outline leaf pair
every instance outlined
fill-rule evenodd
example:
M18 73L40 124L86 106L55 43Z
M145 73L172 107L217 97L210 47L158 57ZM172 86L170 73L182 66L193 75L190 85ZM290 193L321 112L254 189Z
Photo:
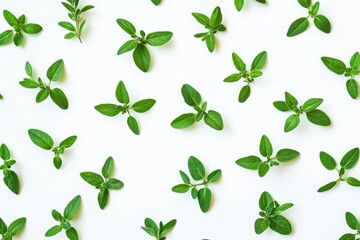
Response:
M157 240L166 240L166 234L170 232L176 225L177 221L178 220L174 219L165 224L164 225L162 221L160 221L159 226L151 219L150 218L146 218L144 222L145 226L141 227L141 228L151 236L155 237L156 239Z
M154 46L161 46L165 44L171 40L173 33L168 31L162 31L154 32L147 34L141 29L139 37L136 33L136 29L133 24L128 21L124 19L118 18L117 22L120 27L134 39L126 41L119 49L116 55L120 55L133 50L133 59L136 65L141 71L146 72L150 69L151 57L147 45Z
M354 77L360 73L359 69L360 63L360 56L359 52L355 52L357 53L354 53L350 60L350 67L346 67L345 63L342 61L338 59L329 57L322 57L321 59L325 66L331 71L339 75L344 75L344 76L349 78L346 83L346 87L349 94L355 100L358 96L358 84Z
M236 73L232 74L224 79L224 82L236 82L243 78L246 85L242 87L238 97L238 102L242 103L246 101L250 95L251 90L250 87L250 83L254 81L254 79L259 77L263 74L261 70L265 64L266 62L267 56L267 52L263 51L256 56L252 62L250 71L247 71L245 62L235 53L232 53L232 58L234 65L239 72L240 73Z
M45 132L42 131L37 129L29 129L28 132L30 138L33 143L39 147L44 149L47 150L51 150L54 154L53 163L57 170L58 169L62 166L62 160L59 155L64 154L64 153L66 149L71 147L76 141L77 140L77 136L71 136L62 141L57 147L54 147L54 142L50 135Z
M292 149L287 149L287 148L279 150L276 155L272 158L273 152L273 148L271 143L269 139L266 135L263 135L261 139L259 149L262 156L268 158L263 161L258 157L253 155L238 159L235 163L246 169L253 170L257 170L260 177L262 177L266 175L270 169L270 167L277 166L281 163L288 162L296 158L301 154L297 151Z
M61 89L57 88L51 88L51 84L61 79L63 75L64 69L64 62L61 58L60 60L58 60L49 67L47 71L47 78L49 79L49 83L45 84L39 76L37 80L33 77L33 69L30 63L26 62L25 66L25 70L28 77L24 78L24 80L18 83L25 88L31 89L35 89L39 88L40 89L36 97L36 102L39 103L45 100L50 96L54 103L64 110L68 108L68 100L64 93Z
M272 197L268 192L263 192L260 197L259 202L259 206L262 211L258 214L263 218L258 218L255 222L255 231L258 235L262 233L269 227L274 231L278 233L283 235L287 235L291 234L292 230L292 226L288 219L279 214L295 205L291 203L286 203L281 205L276 201Z
M240 12L242 9L244 5L245 0L234 0L234 3L237 10L238 11ZM254 0L259 3L266 4L266 0Z
M345 216L347 224L351 229L356 231L356 233L347 233L343 235L338 239L340 240L358 240L360 236L360 226L359 221L355 216L355 215L349 212L346 212Z
M149 111L153 107L156 102L154 99L145 99L138 101L131 105L130 102L130 98L127 90L123 81L120 81L117 86L115 93L117 100L122 104L120 105L112 104L108 103L95 106L95 109L102 114L111 117L118 115L119 113L124 114L128 114L127 122L128 126L134 134L139 135L140 133L139 127L136 119L130 114L130 109L138 113L143 113Z
M219 169L214 171L207 175L205 168L202 162L194 156L190 156L188 160L188 166L189 172L194 181L202 181L199 183L191 183L190 179L186 173L180 170L180 175L184 183L176 185L172 189L173 192L180 193L187 193L191 188L191 195L193 199L198 199L198 201L201 211L205 213L209 210L211 204L212 194L211 190L209 188L209 184L216 182L220 178L221 174L221 170Z
M322 103L324 99L318 98L312 98L306 101L302 106L298 107L298 100L294 96L287 92L285 92L285 101L276 101L273 103L274 107L280 111L285 112L291 111L294 113L289 117L288 117L285 123L284 127L284 131L287 132L291 131L299 125L300 121L300 115L305 113L308 120L312 123L316 125L323 126L330 126L331 122L330 118L321 110L317 109Z
M100 208L103 209L105 208L108 202L110 193L109 190L118 190L122 188L123 188L124 184L123 182L119 180L114 178L110 178L111 175L113 171L114 162L112 157L109 157L105 162L102 168L102 176L99 174L92 172L84 172L80 173L81 178L91 185L100 190L99 194L98 195L98 203Z
M24 33L29 34L36 34L42 31L42 27L38 24L30 23L25 23L26 18L24 14L17 18L9 11L4 9L3 14L3 15L8 24L12 27L13 27L13 30L7 30L1 33L0 36L0 46L5 45L9 43L13 40L13 41L16 46L20 46L23 42L24 38Z
M202 25L208 30L207 32L199 33L195 34L194 37L197 38L201 38L201 40L206 42L207 47L210 52L213 52L215 48L216 44L216 40L215 35L218 31L221 32L226 31L226 27L222 24L222 13L220 7L216 7L213 11L210 18L205 15L201 13L195 13L197 12L192 13L193 17Z
M81 197L82 196L78 195L70 201L64 210L63 215L61 215L58 211L54 210L52 210L52 216L55 220L59 222L59 225L56 225L50 228L45 234L46 237L50 237L56 235L64 229L66 232L66 236L71 240L77 240L79 239L78 234L75 228L71 226L71 225L70 221L74 218L77 213L81 203Z
M346 170L348 170L354 167L358 161L359 157L359 148L354 148L347 152L343 157L340 162L340 169L337 168L337 162L332 156L325 152L320 152L320 159L322 164L326 169L331 170L336 170L338 173L338 179L327 184L318 189L318 192L324 192L329 190L335 187L339 182L344 181L348 183L350 185L356 187L360 187L360 180L357 179L353 177L344 177Z
M312 4L311 0L298 0L299 4L303 7L308 9L308 15L309 16L300 18L294 21L290 26L287 33L287 36L290 37L296 36L306 31L309 26L309 17L313 18L314 23L317 28L321 31L325 33L330 33L331 29L331 24L327 17L323 15L318 14L320 4L321 3L317 2L314 4Z
M14 221L8 226L6 225L4 221L0 218L0 235L1 235L3 240L12 240L13 237L22 231L26 223L26 218L24 217L17 219Z
M58 23L61 27L69 31L71 31L64 36L65 39L71 39L75 37L76 36L82 44L82 38L81 38L85 24L86 24L86 20L82 20L82 16L81 15L87 11L94 8L94 6L88 5L87 5L82 8L78 8L79 0L67 0L67 2L62 2L62 5L69 11L68 16L74 23L75 25L71 23L66 21L62 21Z
M206 111L207 109L207 102L202 102L200 93L188 84L184 84L181 89L182 95L186 104L194 108L198 113L186 113L181 115L175 119L171 122L171 126L176 129L182 129L187 128L204 119L204 121L207 125L216 130L222 130L224 126L223 125L223 121L221 115L217 112L213 110Z
M19 194L20 186L19 178L15 172L11 170L12 166L16 163L16 161L11 159L11 155L9 150L7 146L3 143L0 148L0 155L1 159L5 162L1 165L0 166L0 170L2 170L4 175L4 176L3 180L5 184L13 193L18 194Z

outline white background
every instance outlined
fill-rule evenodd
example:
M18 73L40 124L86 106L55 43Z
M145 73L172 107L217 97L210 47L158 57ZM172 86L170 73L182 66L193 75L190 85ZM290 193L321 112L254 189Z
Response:
M343 183L330 192L321 194L316 192L319 187L337 178L336 172L329 172L321 165L318 154L322 150L328 152L338 160L350 149L359 146L359 101L350 99L345 86L346 78L334 74L325 68L320 60L320 56L333 56L348 62L354 52L359 50L360 34L359 0L322 1L319 11L329 18L332 24L332 34L323 34L312 25L305 33L293 38L286 38L286 32L292 21L308 13L295 1L271 1L266 7L252 0L247 0L242 12L238 13L232 1L199 0L165 1L157 7L148 0L127 0L81 1L81 4L92 4L97 7L86 14L87 23L82 44L75 40L63 40L64 30L56 24L67 19L67 11L59 1L40 1L1 0L0 9L8 9L18 17L25 12L28 22L40 23L44 29L38 36L26 36L25 46L18 48L11 44L0 48L0 66L1 72L0 89L5 98L0 104L1 119L0 142L6 143L17 163L14 169L21 177L21 191L18 197L1 184L0 216L8 223L19 217L26 216L28 220L26 227L19 239L45 239L44 232L56 223L51 216L51 209L62 210L75 195L82 194L81 212L72 224L79 230L80 239L152 239L140 229L146 217L166 221L177 218L178 224L168 237L173 240L276 239L336 239L349 230L345 222L345 211L351 211L360 218L359 190ZM198 204L189 194L182 195L171 192L171 186L182 182L177 170L187 170L187 159L191 154L203 161L209 172L219 168L224 171L220 182L211 187L214 197L210 211L205 214L200 211ZM150 72L145 74L136 68L130 53L117 57L116 51L130 37L115 23L117 18L129 19L137 28L147 31L171 30L175 35L170 43L162 47L151 48L152 64ZM24 65L27 60L32 63L36 75L45 78L47 69L56 59L64 59L66 73L63 80L53 85L62 88L68 97L70 105L68 111L61 110L49 99L39 105L35 103L36 91L23 88L17 83L25 76ZM225 128L219 133L202 123L188 130L174 130L169 123L180 114L192 111L183 101L180 90L183 83L188 83L197 89L208 102L209 109L218 110L223 116ZM283 125L289 114L277 111L272 105L273 100L284 100L284 91L289 91L302 103L313 96L325 99L321 108L332 118L333 126L325 128L313 125L303 115L299 128L289 133L283 133ZM124 80L132 101L154 97L158 102L147 114L135 114L141 128L141 136L136 136L127 128L125 115L111 118L99 114L93 107L99 103L116 103L114 92L119 80ZM264 190L269 191L279 203L291 202L296 205L284 214L292 222L294 230L290 237L284 237L269 230L259 236L255 235L253 224L258 215L258 198ZM272 169L266 177L259 178L256 172L243 169L234 163L238 158L253 154L259 155L258 146L263 133L271 139L275 151L286 147L298 150L302 156L293 162ZM224 83L223 79L235 71L230 54L235 51L250 65L253 58L262 50L268 51L268 62L264 69L264 75L252 84L252 94L244 105L236 100L242 83ZM79 173L83 171L99 172L107 156L114 156L116 169L113 176L122 180L126 185L121 191L112 191L108 207L103 212L97 205L97 191L80 178ZM38 148L30 140L26 131L30 128L39 128L49 133L57 143L73 134L78 135L78 141L63 157L64 163L60 171L52 165L52 153ZM194 11L209 15L217 4L221 6L226 32L216 34L218 42L214 54L209 53L204 43L192 35L205 29L190 15ZM349 172L355 177L360 177L359 165ZM0 24L1 32L10 28L2 18ZM52 239L66 239L64 232Z

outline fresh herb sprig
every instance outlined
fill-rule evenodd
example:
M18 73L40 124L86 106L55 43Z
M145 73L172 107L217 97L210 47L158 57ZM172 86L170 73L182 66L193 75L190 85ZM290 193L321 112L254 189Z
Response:
M45 234L46 237L51 237L56 235L59 233L64 229L66 232L66 236L71 240L77 240L79 239L78 234L75 228L71 225L70 221L75 217L77 213L81 203L81 197L82 196L78 195L69 202L64 210L63 215L61 214L56 210L52 210L52 216L56 221L60 222L59 225L56 225L50 228Z
M312 98L306 101L302 106L298 107L298 100L294 96L287 92L285 92L285 101L276 101L273 103L274 107L280 111L285 112L291 111L294 113L289 117L288 117L285 123L284 127L284 131L287 132L291 131L299 125L300 121L300 115L305 113L308 120L312 123L316 125L323 126L330 126L331 122L330 118L322 110L316 109L323 103L323 99L319 98Z
M95 106L95 109L102 114L111 117L118 115L119 113L124 114L128 114L127 123L130 129L134 134L139 135L140 133L139 127L136 119L131 115L130 110L132 110L138 113L144 113L148 111L153 107L157 100L151 99L145 99L138 101L133 104L130 104L130 98L127 90L123 81L120 81L117 86L115 93L116 98L122 105L113 104L105 103L107 104L102 104Z
M184 183L176 185L172 189L173 192L180 193L187 193L191 188L191 195L193 199L198 199L198 201L201 211L205 213L209 210L211 203L212 197L212 193L210 189L209 190L209 185L218 181L222 173L220 169L214 171L207 175L205 168L202 162L194 156L190 156L188 160L188 166L189 172L194 181L198 181L199 182L192 183L190 179L186 173L180 170L180 175Z
M38 24L32 23L25 23L26 19L25 15L24 14L22 15L18 18L13 15L10 11L4 9L3 14L3 15L8 24L12 27L13 27L13 30L7 30L1 33L0 36L0 46L5 45L9 43L13 40L15 46L19 46L23 43L24 39L24 33L29 34L36 34L42 31L42 27Z
M209 51L212 52L214 51L216 44L216 40L215 35L217 32L221 32L226 31L226 27L222 24L222 13L220 7L217 6L213 11L211 16L210 18L205 15L201 13L195 13L197 12L192 13L193 17L208 30L207 32L199 33L195 34L194 37L197 38L201 38L202 41L206 41L206 44Z
M271 143L269 139L266 135L263 135L260 141L260 145L259 150L261 155L267 159L263 161L257 156L253 155L238 159L236 162L236 164L246 169L253 170L257 170L260 177L264 177L267 174L271 167L280 165L280 163L288 162L296 158L301 154L297 151L292 149L285 148L278 151L276 155L272 158L273 152L273 148Z
M0 156L3 161L3 162L2 166L0 163L0 168L3 172L4 176L3 180L6 185L13 193L18 194L19 194L20 186L19 178L18 178L17 174L13 171L11 169L16 162L15 160L11 159L11 155L9 150L7 146L3 143L0 148Z
M62 160L60 156L62 154L64 154L65 150L69 148L76 142L77 138L78 137L74 135L67 138L62 141L58 146L54 147L54 142L50 135L43 131L36 129L28 129L28 134L32 142L39 147L44 149L47 150L51 150L54 154L53 163L57 170L58 169L62 166Z
M186 113L181 115L172 121L171 124L172 128L181 129L187 128L202 120L204 117L204 121L207 125L216 130L222 130L224 126L223 125L223 121L221 115L217 112L213 110L206 111L207 109L207 102L202 103L202 99L200 93L188 84L184 84L181 89L182 95L186 104L194 108L198 113Z
M349 94L355 100L358 96L358 84L354 77L360 73L359 69L360 63L360 56L359 52L355 52L357 53L354 53L350 60L350 67L347 67L344 62L338 59L330 57L322 57L321 59L325 66L331 71L339 75L343 75L348 78L349 78L346 83L346 87Z
M243 8L245 1L246 0L234 0L234 3L237 10L238 11L240 12ZM254 0L259 3L266 4L266 0Z
M358 162L359 156L359 148L354 148L347 152L342 158L340 162L340 170L337 166L337 162L336 161L332 156L325 152L320 152L320 159L323 166L328 170L336 170L338 173L338 179L327 184L323 186L318 189L318 192L324 192L329 190L333 188L340 182L344 181L348 183L350 185L356 187L360 187L360 180L357 179L353 177L344 177L346 170L352 169L356 164Z
M151 236L155 237L156 240L165 240L167 239L166 234L167 234L172 230L173 230L176 225L177 221L178 220L174 219L165 224L164 225L162 221L161 220L158 226L152 219L148 218L146 218L144 222L144 223L145 226L140 227Z
M254 80L254 79L259 77L263 74L261 70L265 64L266 62L267 56L267 52L263 51L256 56L252 62L250 71L247 71L245 62L235 53L232 53L232 57L233 63L236 68L239 72L240 73L236 73L232 74L224 79L224 82L236 82L243 78L246 85L242 87L238 97L238 102L243 103L247 100L250 95L251 90L250 85Z
M39 103L45 100L50 96L54 103L62 109L64 110L68 108L68 100L64 93L61 89L57 88L51 88L51 84L61 79L63 75L64 69L64 61L61 59L55 62L48 68L47 73L47 77L50 83L45 84L39 76L37 80L33 75L33 69L30 63L26 61L25 67L25 71L28 76L18 83L25 88L31 89L35 89L39 88L40 90L36 97L36 102Z
M308 15L309 16L300 18L294 21L290 26L287 33L287 36L290 37L296 36L306 31L309 26L309 17L313 18L314 23L317 28L321 31L325 33L330 33L331 29L331 24L327 17L323 15L318 14L320 4L321 3L317 2L313 4L311 0L298 0L299 4L303 7L307 9L308 9Z
M170 41L173 36L173 33L169 31L162 31L154 32L147 34L142 30L140 30L140 36L137 35L135 26L130 22L124 19L118 19L116 20L118 24L124 31L130 35L134 39L126 41L119 49L116 55L120 55L133 50L133 59L136 65L140 70L144 72L148 72L150 68L151 62L151 56L147 47L147 45L154 46L161 46L165 44Z
M273 198L268 192L263 192L260 197L259 202L259 206L262 211L258 213L261 217L256 220L254 225L256 234L260 234L264 232L268 227L274 231L278 233L283 235L287 235L291 234L292 230L292 226L288 219L279 214L284 211L294 206L294 204L290 203L286 203L281 205L276 201Z
M350 212L346 212L345 217L347 225L351 228L351 229L356 231L356 233L347 233L343 235L338 239L340 240L356 240L360 238L360 226L359 221L355 216L355 215Z
M100 208L103 209L107 206L109 199L110 191L108 190L119 190L123 188L124 184L123 182L115 178L110 178L111 175L113 171L114 161L112 157L109 157L105 162L102 168L102 175L92 172L84 172L80 173L81 178L88 183L93 186L97 189L101 190L100 191L98 195L98 203Z
M82 44L82 38L81 38L85 24L86 24L86 20L83 20L81 15L87 11L92 9L95 7L91 5L87 5L82 8L78 8L79 0L65 0L68 2L62 2L62 5L69 11L68 15L70 19L74 22L75 26L71 23L66 21L62 21L57 24L63 28L64 28L70 32L65 35L64 38L67 39L71 39L75 37L76 36Z
M2 237L2 240L12 240L14 236L21 232L23 229L26 223L26 219L27 218L23 217L13 221L9 226L6 225L4 221L0 218L0 233Z
M153 4L157 6L160 5L161 1L162 0L150 0L154 3Z

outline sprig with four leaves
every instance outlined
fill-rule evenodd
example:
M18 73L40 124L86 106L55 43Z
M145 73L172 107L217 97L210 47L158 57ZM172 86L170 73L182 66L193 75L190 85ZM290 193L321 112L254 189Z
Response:
M80 175L84 181L85 181L96 188L100 190L99 194L98 195L98 203L100 208L103 209L107 206L109 199L110 191L108 190L119 190L123 188L124 184L123 182L115 178L110 178L111 175L113 171L114 161L112 157L109 157L105 162L102 168L102 176L99 174L92 172L84 172L80 173Z
M130 129L134 134L139 135L140 133L139 127L136 119L131 115L130 110L132 110L138 113L144 113L148 111L153 107L157 100L151 99L145 99L138 101L133 104L130 104L130 98L127 90L123 81L120 81L117 86L115 93L116 99L123 105L112 104L108 103L95 106L95 109L102 114L111 117L118 115L119 113L124 114L128 114L127 123Z
M148 72L150 68L151 62L151 56L147 47L147 45L154 46L161 46L165 44L171 40L173 33L169 31L160 31L154 32L147 34L142 30L140 30L140 36L137 35L135 26L127 20L120 18L116 20L118 24L124 31L130 35L134 39L126 41L119 49L116 55L120 55L133 50L133 59L136 65L140 70L144 72Z
M64 210L63 215L61 214L56 210L52 210L52 217L57 221L61 223L52 227L45 233L45 237L51 237L56 235L62 231L63 230L67 231L66 232L66 236L71 240L77 240L79 239L78 234L75 228L72 226L70 221L75 217L80 207L81 201L81 197L82 196L78 195L72 199L67 205Z
M19 194L20 188L20 184L19 179L16 173L13 171L11 169L16 162L15 160L11 159L11 155L9 150L7 146L3 143L0 148L0 156L3 161L3 165L0 165L0 170L2 170L4 175L4 176L3 180L5 184L13 193L18 194Z
M165 224L164 225L162 221L160 221L159 226L151 219L150 218L146 218L144 221L144 226L141 227L143 230L151 236L155 237L156 240L165 240L167 239L166 234L168 234L176 225L177 221L178 220L174 219Z
M64 61L61 59L55 62L48 68L47 73L47 77L50 83L45 84L39 76L37 80L33 76L33 69L30 63L26 61L25 67L25 71L28 76L18 83L25 88L31 89L35 89L39 88L40 90L36 97L36 102L39 103L45 100L50 96L54 103L62 109L64 110L68 108L68 100L66 96L63 91L59 88L51 88L51 83L56 82L62 78L64 71Z
M75 37L76 36L82 44L82 38L81 38L85 24L86 24L86 20L82 20L82 16L81 15L87 11L92 9L95 7L91 5L87 5L82 8L78 8L79 0L65 0L68 2L62 2L62 5L69 11L68 16L75 23L75 27L72 23L66 21L62 21L58 23L61 27L69 31L71 31L64 36L65 39L71 39Z
M329 190L335 187L339 182L344 181L348 183L350 185L356 187L360 187L360 180L357 179L353 177L344 177L346 170L352 169L356 164L358 162L359 156L359 148L353 148L345 154L342 158L340 162L340 168L341 169L337 168L337 162L332 156L325 152L320 152L320 159L323 166L328 170L333 171L331 170L336 170L338 173L338 179L327 184L323 186L318 189L318 192L324 192Z
M308 120L312 123L316 125L323 126L330 126L331 122L330 118L322 110L316 109L323 103L323 99L319 98L312 98L306 101L302 106L298 107L298 100L294 96L287 92L285 92L285 101L276 101L273 103L274 107L280 111L285 112L291 111L294 113L289 117L288 117L285 123L284 127L284 131L287 132L291 131L299 125L300 121L300 115L305 113Z
M50 135L45 132L41 130L35 129L28 129L28 134L32 142L39 147L46 150L51 150L54 154L53 163L57 170L58 169L62 166L62 160L60 156L62 154L64 154L65 150L69 148L76 142L77 138L78 137L74 135L67 138L62 141L58 146L54 147L54 142Z
M340 240L356 240L360 239L360 226L359 221L355 216L355 215L350 212L346 212L345 217L347 225L353 230L356 230L356 233L347 233L343 235L338 239Z
M5 45L9 43L13 40L15 46L19 46L23 43L24 39L24 34L22 33L31 34L36 34L42 31L42 27L38 24L32 23L25 23L26 19L25 15L24 14L22 15L18 18L13 15L10 11L4 9L3 14L3 15L7 23L12 27L13 27L13 30L7 30L1 33L0 36L0 46ZM14 34L15 31L15 36Z
M180 170L180 175L184 183L176 185L172 189L173 192L180 193L187 193L191 188L191 195L193 199L198 199L198 201L201 211L205 213L209 210L211 203L212 197L212 193L208 185L214 183L220 179L222 173L220 169L213 171L207 176L205 168L202 162L194 156L190 156L188 160L188 166L189 172L193 180L202 182L192 183L190 179L186 173Z
M238 97L238 102L242 103L246 101L250 95L251 90L250 85L254 80L254 79L259 77L263 74L261 70L265 64L266 62L267 56L267 52L263 51L256 56L252 62L250 71L247 71L245 62L235 53L232 53L232 58L234 65L239 72L240 73L236 73L232 74L224 79L224 82L236 82L243 78L246 85L242 87Z
M198 113L186 113L181 115L175 119L171 122L171 126L176 129L182 129L187 128L204 119L205 123L212 128L219 131L223 129L223 121L221 115L217 111L211 110L207 111L207 102L202 103L202 99L200 94L198 91L188 84L184 84L181 89L181 93L183 97L186 104L194 108Z
M217 6L213 11L211 16L210 18L205 15L201 13L195 13L197 12L192 13L193 17L208 30L207 32L199 33L195 34L194 37L197 38L201 38L201 40L206 42L207 47L210 52L213 52L215 48L216 44L216 40L215 35L217 32L221 32L226 31L226 27L222 24L222 13L220 7Z
M13 221L9 226L6 225L4 221L0 218L0 233L2 237L2 240L12 240L14 236L21 232L23 229L26 223L26 219L27 218L23 217Z
M243 8L245 1L246 0L234 0L234 3L237 10L238 11L240 12ZM254 0L259 3L266 4L266 0Z
M350 67L346 67L345 63L342 61L338 59L330 57L322 57L321 59L325 66L331 71L339 75L344 75L344 76L349 78L346 83L346 87L349 94L355 100L358 96L358 84L354 77L360 73L359 69L360 63L360 56L359 52L355 52L357 53L354 53L350 60Z
M301 154L297 151L292 149L285 148L278 151L276 155L272 158L273 152L273 148L271 143L269 139L266 135L263 135L260 142L259 150L261 155L267 159L263 161L257 156L253 155L238 159L236 162L236 164L246 169L253 170L257 170L260 177L262 177L266 175L270 169L270 167L277 166L281 163L288 162L296 158Z
M280 234L284 235L288 235L292 233L292 228L291 224L288 219L279 214L295 205L291 203L286 203L281 205L276 201L273 198L268 192L263 192L260 197L259 202L259 206L262 211L258 214L263 218L258 218L255 222L255 226L254 224L256 234L261 234L269 227L274 231Z
M317 2L313 4L311 0L298 0L299 4L303 7L307 9L308 9L308 15L309 16L300 18L294 21L290 26L287 33L287 36L290 37L296 36L306 31L309 26L309 17L313 18L314 23L317 28L321 31L325 33L330 33L331 29L331 24L327 17L323 15L318 14L320 4L321 3Z

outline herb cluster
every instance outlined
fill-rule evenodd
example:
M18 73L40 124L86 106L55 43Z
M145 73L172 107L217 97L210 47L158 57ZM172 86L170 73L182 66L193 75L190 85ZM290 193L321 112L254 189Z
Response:
M22 231L25 226L26 222L26 218L24 217L23 217L13 221L8 227L5 222L0 218L0 233L2 237L2 240L12 240L14 236L18 234Z
M360 226L359 221L355 216L355 215L350 212L346 212L345 217L347 225L351 228L351 229L357 231L354 233L347 233L341 236L339 240L358 240L360 237Z
M151 236L152 236L157 240L166 240L166 234L167 234L172 230L173 230L176 225L177 221L178 220L174 219L165 224L164 225L162 221L161 220L158 226L152 219L148 218L147 217L144 221L144 225L146 226L141 227L143 230Z
M11 159L11 155L9 150L7 146L3 143L0 148L0 156L4 163L0 165L0 170L2 170L4 175L3 180L5 184L13 193L18 194L19 194L20 188L19 178L18 178L17 174L13 171L11 169L14 165L16 162L15 160Z

